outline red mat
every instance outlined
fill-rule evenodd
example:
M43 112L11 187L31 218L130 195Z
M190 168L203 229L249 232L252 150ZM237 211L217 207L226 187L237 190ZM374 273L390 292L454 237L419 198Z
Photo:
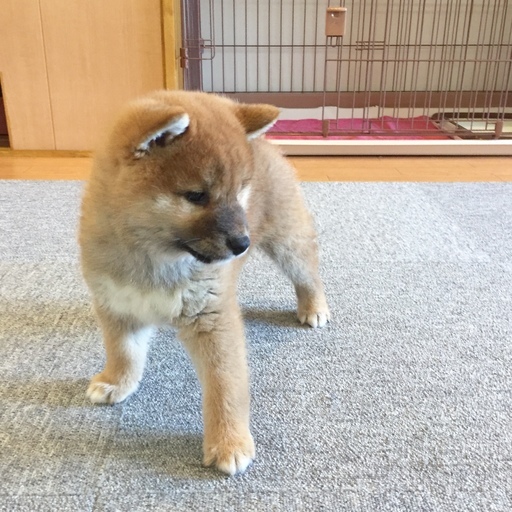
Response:
M422 116L411 118L396 118L385 116L380 118L370 119L349 119L329 120L329 131L337 133L326 137L322 137L322 120L314 119L292 120L279 120L267 135L270 139L295 139L318 140L351 140L358 139L363 140L382 139L386 140L401 139L420 140L425 139L446 140L451 138L444 134L428 116ZM412 131L422 132L410 135L406 133ZM339 134L346 131L346 134Z

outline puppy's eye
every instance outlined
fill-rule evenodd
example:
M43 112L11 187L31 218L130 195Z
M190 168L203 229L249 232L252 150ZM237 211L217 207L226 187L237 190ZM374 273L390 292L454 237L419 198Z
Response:
M183 194L183 195L187 201L194 204L203 206L207 204L209 200L209 195L205 192L192 191L188 191Z

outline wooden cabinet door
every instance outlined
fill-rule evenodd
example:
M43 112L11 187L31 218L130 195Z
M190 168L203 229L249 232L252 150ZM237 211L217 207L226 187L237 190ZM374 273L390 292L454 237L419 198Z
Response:
M40 13L39 2L32 0L0 0L0 76L7 119L11 147L17 149L55 149L55 144L44 46L43 32Z
M164 86L161 8L161 0L40 0L45 52L56 149L75 150L93 149L108 120L124 102L147 92ZM20 0L11 0L14 4Z

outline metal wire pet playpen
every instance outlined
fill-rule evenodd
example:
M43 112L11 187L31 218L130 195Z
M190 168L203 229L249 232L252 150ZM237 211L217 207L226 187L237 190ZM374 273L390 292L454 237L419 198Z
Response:
M274 103L283 108L282 116L270 135L275 138L315 141L372 140L506 140L512 138L512 3L508 0L351 0L332 2L325 0L182 0L182 25L183 47L181 51L185 87L226 94L243 101Z

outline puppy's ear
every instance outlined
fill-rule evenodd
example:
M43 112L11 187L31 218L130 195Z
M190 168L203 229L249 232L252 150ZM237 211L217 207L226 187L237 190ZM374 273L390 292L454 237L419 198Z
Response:
M248 139L251 140L256 138L268 131L274 124L276 122L280 112L278 108L272 105L262 104L241 104L236 106L236 116L245 129Z
M146 133L138 143L134 151L134 156L140 158L149 153L151 148L158 146L163 147L169 144L178 136L184 133L188 128L190 121L188 114L184 112L173 115L170 119L168 119L163 126L157 126L152 128L149 133Z
M126 157L141 158L150 153L157 146L163 147L171 144L173 140L188 129L190 122L189 116L182 107L169 105L153 99L144 99L130 103L116 121L110 136L110 142L111 146L119 148Z

